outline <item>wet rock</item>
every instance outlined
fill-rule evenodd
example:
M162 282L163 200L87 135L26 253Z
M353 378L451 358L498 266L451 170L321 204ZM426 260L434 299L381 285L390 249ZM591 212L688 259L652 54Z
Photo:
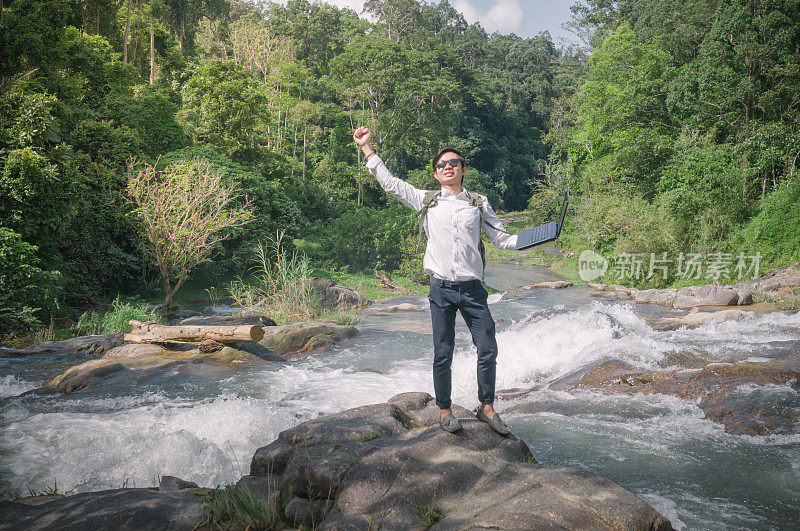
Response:
M755 280L747 284L754 290L766 293L771 293L776 292L782 288L788 288L800 286L800 262L790 265L769 270Z
M196 483L183 480L174 476L162 476L160 480L158 490L161 491L176 491L186 489L196 489L200 487Z
M638 303L645 303L656 304L668 307L672 307L678 293L678 289L649 289L647 290L640 290L635 293L634 300Z
M418 308L412 304L408 303L403 303L399 304L381 307L376 307L368 309L364 314L389 313L396 313L403 312L416 311Z
M568 281L550 281L548 282L542 282L522 287L521 289L535 289L539 288L550 289L561 289L573 286L573 283Z
M234 315L228 315L224 316L200 316L183 319L179 324L184 325L230 326L246 325L267 326L276 326L275 321L268 317L253 315L248 316Z
M192 530L201 522L205 513L200 499L187 490L161 492L148 489L119 489L96 492L89 492L66 497L37 506L31 506L15 502L0 502L0 529L39 530L53 529L82 531L87 529L98 530L137 530L147 529Z
M81 336L61 341L45 342L34 344L24 349L4 349L0 350L0 357L17 357L31 355L53 353L74 353L83 354L89 357L99 356L104 353L124 343L123 339L124 331L113 335L97 335Z
M358 334L358 330L355 326L340 325L311 321L266 328L264 337L259 343L264 347L275 353L291 357L306 352L328 346L334 343L354 336Z
M277 440L255 453L249 478L261 474L279 481L281 511L289 525L315 526L325 529L415 529L430 526L420 515L420 508L436 505L444 518L432 528L455 529L480 528L607 528L610 521L619 529L670 529L669 523L651 507L616 484L578 468L556 468L537 465L525 443L513 435L503 438L460 406L453 409L462 419L462 430L452 435L438 428L438 408L427 393L406 393L393 397L388 403L365 406L311 421L282 432Z
M667 317L661 320L665 325L664 329L676 329L685 326L688 328L693 328L710 323L720 323L728 321L737 321L755 316L755 312L738 309L729 309L712 312L700 311L693 311L682 317Z
M99 358L71 367L45 385L46 389L55 389L70 393L81 389L105 376L127 370L142 372L156 369L173 368L178 364L184 363L207 362L219 367L230 366L243 363L265 363L262 359L242 350L226 347L216 352L203 353L189 345L180 346L176 344L169 349L158 344L130 343L112 349Z
M549 387L564 390L588 388L610 393L637 394L666 394L697 402L709 420L722 424L726 431L737 434L760 435L775 433L792 433L798 419L797 409L780 410L767 403L742 398L742 386L790 385L797 389L800 381L800 355L791 358L777 359L764 362L710 363L701 368L673 370L641 371L620 360L604 359L552 382Z
M673 302L673 307L678 308L690 308L696 306L726 306L737 305L740 297L736 289L730 286L705 285L698 287L687 287L679 290Z

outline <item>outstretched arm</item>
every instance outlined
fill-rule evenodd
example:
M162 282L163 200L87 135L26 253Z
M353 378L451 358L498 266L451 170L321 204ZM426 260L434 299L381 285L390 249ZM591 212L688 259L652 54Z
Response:
M499 249L516 250L518 236L515 234L509 234L495 229L494 227L504 230L505 228L487 200L484 200L483 205L484 213L482 227L488 236L491 242Z
M353 139L361 147L367 161L367 168L373 175L383 189L396 197L400 202L416 211L421 210L424 197L425 191L416 188L405 181L394 177L383 162L370 145L371 133L367 127L360 127L354 131Z

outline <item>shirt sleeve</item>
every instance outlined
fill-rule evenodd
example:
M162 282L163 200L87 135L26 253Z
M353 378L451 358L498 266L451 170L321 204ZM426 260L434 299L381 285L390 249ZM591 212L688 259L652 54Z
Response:
M397 198L400 202L416 211L421 211L424 199L425 191L416 188L404 180L394 177L383 162L376 153L367 161L366 166L382 188Z
M488 200L484 196L483 201L483 219L482 228L487 234L491 242L499 249L516 250L518 236L515 234L508 234L497 230L489 226L487 223L504 230L505 228L492 208Z

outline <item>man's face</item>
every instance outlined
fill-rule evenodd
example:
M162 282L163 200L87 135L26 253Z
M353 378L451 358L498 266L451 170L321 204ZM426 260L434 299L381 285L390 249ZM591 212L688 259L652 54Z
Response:
M466 170L466 167L463 162L459 162L455 167L448 161L461 159L456 153L450 152L445 152L438 158L434 176L440 182L442 186L456 185L462 183L463 176ZM440 166L442 162L447 162L442 169Z

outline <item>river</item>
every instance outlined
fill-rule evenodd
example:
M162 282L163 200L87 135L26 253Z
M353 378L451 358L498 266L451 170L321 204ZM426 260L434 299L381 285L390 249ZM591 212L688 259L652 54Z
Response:
M275 439L280 431L318 416L385 400L400 392L424 391L432 394L431 347L426 296L392 300L410 303L417 309L398 313L378 312L366 316L358 337L296 362L213 371L170 370L89 388L67 395L25 393L85 358L47 355L0 359L0 491L42 490L57 483L59 491L67 494L93 490L157 485L160 475L173 475L207 486L227 485L248 472L253 451ZM512 430L526 441L539 461L553 465L580 466L619 483L655 507L679 529L797 529L800 512L800 425L788 434L764 436L732 435L705 418L696 403L665 395L605 395L590 391L566 392L543 389L521 398L496 403ZM654 315L672 312L659 307L595 301L586 287L522 291L511 288L549 278L549 271L526 266L492 263L487 271L487 283L503 291L490 296L492 313L498 321L498 389L531 388L605 357L612 356L644 369L664 368L682 359L713 361L757 360L796 354L800 348L800 312L777 312L742 321L702 326L694 330L658 331L648 323ZM471 409L477 405L476 361L467 328L459 318L453 372L453 401ZM737 391L787 415L800 415L800 394L789 385L743 386Z

